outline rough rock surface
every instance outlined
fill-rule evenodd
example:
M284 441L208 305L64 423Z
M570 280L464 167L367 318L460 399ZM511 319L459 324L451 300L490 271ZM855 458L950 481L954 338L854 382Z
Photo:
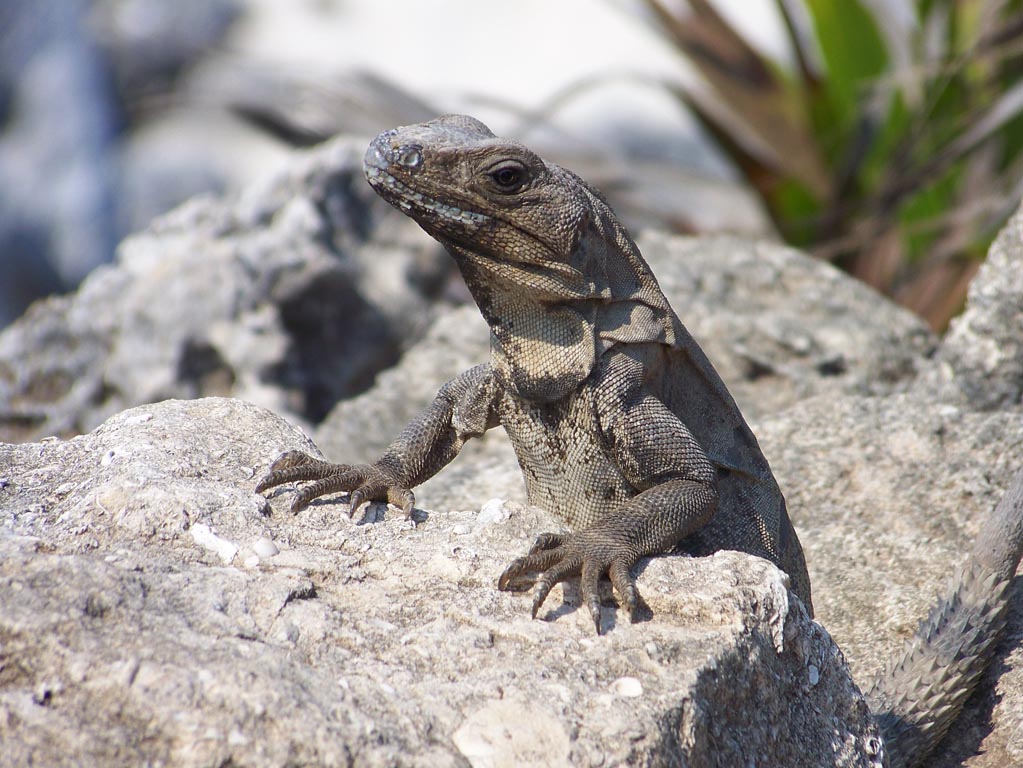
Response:
M411 222L402 222L364 183L361 167L363 141L338 141L298 158L286 172L225 201L200 198L155 221L148 230L123 242L115 265L95 271L75 294L42 301L0 335L0 440L15 441L81 433L123 408L167 398L231 394L257 402L298 419L318 421L337 400L366 388L377 370L391 364L430 320L452 264Z
M806 552L818 620L828 628L848 656L856 681L863 687L910 635L967 551L986 515L993 509L1012 476L1023 466L1023 421L1019 412L1023 357L1023 209L1004 228L970 290L967 306L931 358L918 360L920 374L905 394L874 398L825 394L752 424L782 488ZM994 768L1023 764L1023 583L1018 582L998 656L931 763L938 768Z
M920 388L924 397L930 395L977 410L1023 409L1023 207L1006 225L990 248L985 262L970 285L966 310L953 321L937 355L936 363L921 377Z
M1 447L0 468L0 735L3 764L342 765L695 765L868 765L878 739L839 650L789 597L781 573L764 561L730 552L704 559L658 558L644 565L639 582L653 617L634 626L608 611L609 633L596 638L571 589L543 621L530 621L525 597L496 591L496 574L543 524L538 512L520 505L489 503L479 512L416 511L417 526L376 504L349 522L337 503L318 502L298 518L287 514L287 498L265 500L251 492L253 480L282 449L310 449L308 440L266 410L232 399L163 402L123 412L86 437Z
M1023 425L1018 414L1003 412L972 412L950 405L916 400L909 394L880 399L824 395L756 424L755 431L785 494L789 510L804 547L813 589L817 620L827 627L848 658L856 681L863 689L910 637L939 594L946 592L953 571L961 564L984 518L993 510L1013 475L1023 466ZM1023 604L1015 599L1008 628L992 670L941 748L947 759L934 765L982 768L1023 764ZM987 753L965 762L978 748Z
M777 411L820 393L839 392L878 395L897 391L913 380L923 359L934 350L937 340L918 318L838 270L788 247L731 237L681 238L650 232L638 242L673 307L714 364L749 420Z

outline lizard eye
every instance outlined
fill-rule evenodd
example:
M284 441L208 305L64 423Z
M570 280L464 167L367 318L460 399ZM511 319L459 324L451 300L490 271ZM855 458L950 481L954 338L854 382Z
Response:
M498 191L504 194L513 194L523 189L528 181L528 171L524 165L518 161L508 160L499 163L486 172L492 180Z
M410 169L418 168L422 163L423 160L421 148L415 145L411 145L400 150L397 159L398 163Z

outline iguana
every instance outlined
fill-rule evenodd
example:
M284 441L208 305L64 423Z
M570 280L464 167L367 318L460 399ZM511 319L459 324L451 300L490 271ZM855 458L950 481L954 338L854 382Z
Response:
M350 512L369 500L385 500L410 514L416 499L411 489L435 474L456 456L464 443L500 423L514 446L530 502L556 515L572 532L541 534L527 554L512 561L498 579L499 589L523 589L534 581L533 618L555 584L579 576L580 592L599 634L601 627L598 581L606 574L631 617L639 600L631 569L641 557L675 550L698 555L729 548L769 559L789 575L792 589L812 616L810 583L801 546L787 515L784 498L750 428L711 363L672 310L640 252L601 194L573 173L545 161L520 144L501 139L472 117L449 116L381 133L370 145L364 162L367 179L376 192L413 219L451 253L491 331L491 358L445 384L432 403L372 464L337 465L294 451L278 457L256 491L295 481L313 481L298 491L291 508L297 512L321 495L348 491ZM879 682L871 694L892 765L917 764L947 729L988 660L1004 618L1009 583L1023 550L1023 473L994 515L951 595L932 612L904 656Z

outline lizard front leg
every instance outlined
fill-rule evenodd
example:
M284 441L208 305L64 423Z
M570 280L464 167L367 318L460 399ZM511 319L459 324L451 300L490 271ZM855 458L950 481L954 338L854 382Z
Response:
M639 601L631 569L642 556L669 551L682 539L699 530L711 518L717 507L716 473L714 467L687 427L657 399L647 393L634 399L602 425L606 447L622 471L639 492L608 515L587 528L568 534L542 534L527 555L514 561L501 575L498 586L503 590L518 589L529 575L537 573L532 612L534 618L554 585L574 576L580 576L580 591L599 634L600 630L600 603L597 583L605 573L632 617Z
M408 424L377 461L371 464L337 464L321 460L299 451L288 451L278 457L256 487L258 493L286 483L313 481L298 492L290 508L293 513L300 511L315 499L331 493L346 492L350 493L349 516L365 501L386 501L402 508L406 516L410 515L415 503L412 488L430 478L454 458L467 440L481 435L496 424L495 407L497 387L489 365L479 365L460 375L443 386L430 406L418 417Z

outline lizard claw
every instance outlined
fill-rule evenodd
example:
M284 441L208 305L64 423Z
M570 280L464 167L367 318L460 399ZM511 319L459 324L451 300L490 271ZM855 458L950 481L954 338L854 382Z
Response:
M520 591L527 589L532 574L537 574L534 579L535 589L530 613L534 619L555 585L576 575L580 575L580 593L593 621L597 634L601 634L601 608L598 585L601 576L606 573L632 619L638 604L638 594L629 569L639 557L624 548L611 545L584 531L573 535L543 534L535 542L528 554L513 561L498 578L498 589L505 591Z
M270 466L270 471L259 481L254 492L260 493L270 488L292 481L310 479L322 476L316 473L325 467L330 465L326 462L315 458L303 452L294 450L282 453Z
M530 549L527 555L531 555L541 551L550 550L562 545L565 539L565 535L552 533L544 533L537 537Z
M289 451L284 453L273 462L268 473L260 480L255 489L258 493L289 482L313 481L297 493L291 506L291 512L296 513L308 506L314 499L331 493L346 492L350 493L348 514L349 518L362 503L373 500L385 501L401 508L406 518L410 517L415 503L415 496L411 490L400 486L387 469L378 465L358 465L336 464L321 460L299 451Z

